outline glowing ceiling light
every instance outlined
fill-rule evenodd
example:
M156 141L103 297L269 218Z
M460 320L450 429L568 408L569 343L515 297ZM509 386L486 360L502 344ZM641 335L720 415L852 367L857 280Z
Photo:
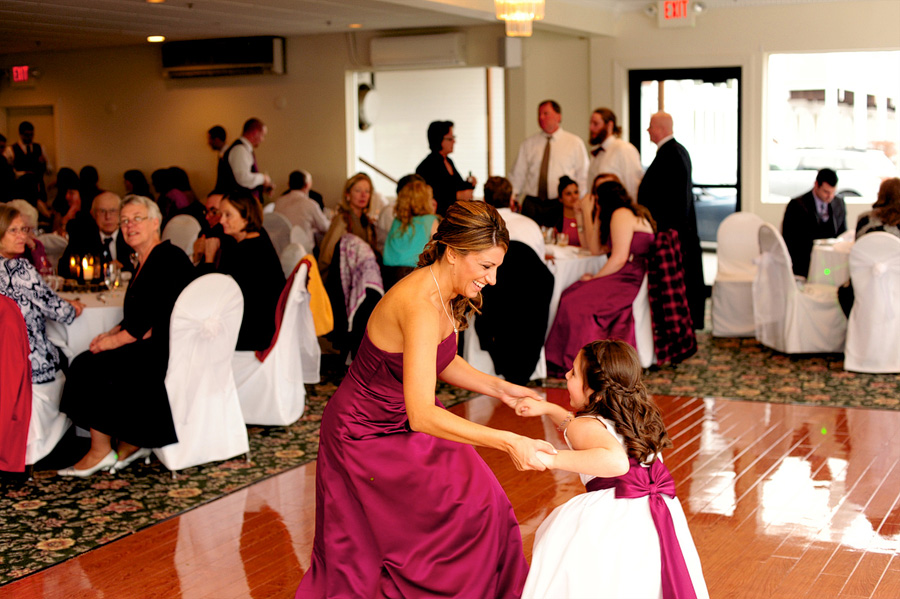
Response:
M496 17L505 21L506 25L506 35L512 37L528 37L532 35L534 20L540 20L544 18L545 4L544 0L495 0Z

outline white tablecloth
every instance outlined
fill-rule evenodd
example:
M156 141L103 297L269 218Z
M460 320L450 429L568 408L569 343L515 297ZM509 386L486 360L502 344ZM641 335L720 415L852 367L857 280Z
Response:
M837 287L841 286L849 280L849 254L853 245L853 241L822 240L834 243L822 243L813 245L808 276L808 283L825 284Z
M585 274L596 274L607 261L607 255L593 256L579 248L568 246L564 247L547 245L547 254L553 256L553 261L548 266L555 279L553 293L551 299L547 332L548 336L558 310L560 298L565 289L577 281Z
M599 271L607 260L606 256L592 256L574 247L547 246L547 254L554 256L553 261L548 263L548 268L554 276L554 286L550 305L547 335L555 318L561 296L564 290L573 283L579 280L582 275ZM492 359L486 351L482 350L474 329L474 316L470 316L463 354L464 359L475 368L489 374L495 374ZM530 378L533 380L546 378L547 374L545 358L543 348L538 363Z
M123 287L113 292L87 293L59 292L60 297L71 300L77 298L86 305L81 315L77 317L71 325L64 325L51 320L47 320L47 335L49 340L60 348L70 360L79 354L88 350L91 341L99 334L110 330L122 320L125 291Z

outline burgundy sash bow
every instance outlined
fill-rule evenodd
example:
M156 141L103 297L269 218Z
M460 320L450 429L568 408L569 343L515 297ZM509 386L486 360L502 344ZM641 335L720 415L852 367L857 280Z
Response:
M632 456L629 460L631 467L626 475L610 478L594 478L587 483L586 488L588 492L614 488L616 498L637 498L649 496L649 508L660 539L662 595L663 599L696 599L696 595L674 528L672 517L661 495L666 495L675 499L675 484L666 466L658 459L648 468L643 467Z

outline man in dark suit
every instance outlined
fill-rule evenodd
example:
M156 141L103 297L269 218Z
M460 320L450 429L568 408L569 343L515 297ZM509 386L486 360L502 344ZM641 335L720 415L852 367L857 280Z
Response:
M685 273L685 284L693 328L702 329L704 325L705 301L708 295L703 275L702 257L694 203L691 159L686 149L674 139L672 116L664 112L658 112L651 117L648 131L650 138L658 147L656 156L644 175L638 190L638 203L648 208L656 222L659 231L676 230L680 242L682 262Z
M782 227L782 234L791 257L794 275L807 277L814 239L834 238L846 231L846 208L843 198L835 193L838 180L836 173L830 169L823 169L818 172L813 189L801 196L792 199L786 207Z
M131 260L133 250L125 240L119 226L120 197L111 192L105 191L95 197L91 210L92 220L86 218L80 226L70 228L70 241L58 264L58 274L66 278L72 278L69 268L73 256L83 257L87 255L104 257L104 259L114 260L120 263L123 271L134 272L134 266Z

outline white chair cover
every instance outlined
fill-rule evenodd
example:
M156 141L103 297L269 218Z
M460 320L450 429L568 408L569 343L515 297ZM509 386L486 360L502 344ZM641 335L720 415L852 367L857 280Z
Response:
M291 242L284 249L281 253L280 258L281 265L286 279L288 278L302 258L308 253L305 248L301 243Z
M62 372L58 372L54 381L42 384L32 385L32 406L26 448L25 463L31 465L45 457L52 451L63 436L71 423L68 417L59 411L59 407L61 396L65 382L65 376Z
M170 351L167 375L165 380L178 442L161 448L154 449L154 453L167 468L174 471L214 461L224 460L249 452L247 430L241 413L231 362L243 314L243 298L239 286L229 275L209 274L195 280L182 291L173 309L170 328Z
M161 240L170 240L172 244L182 249L190 257L192 256L194 243L198 238L201 231L201 226L195 217L187 214L181 214L172 217L166 225L162 233Z
M726 217L722 222L717 232L717 273L712 289L712 335L718 337L753 337L755 332L754 325L752 295L752 285L757 269L755 262L759 254L758 236L760 226L765 222L757 215L746 212L737 212Z
M56 233L45 233L36 237L44 246L48 260L55 273L58 267L58 263L68 244L68 240Z
M278 339L263 363L259 361L254 352L243 351L235 352L233 358L234 374L244 418L248 424L275 426L285 426L294 423L305 411L305 392L304 383L318 383L321 352L315 332L306 284L308 267L304 262L298 266L285 306Z
M274 212L275 208L275 202L270 202L263 207L263 213L265 214L269 214Z
M874 231L859 238L850 253L850 275L854 291L855 299L849 318L845 351L844 369L851 371L873 373L900 373L900 270L900 239L888 233Z
M825 285L806 284L801 287L794 279L790 257L780 232L769 223L764 223L759 229L759 245L761 253L756 277L752 286L755 331L757 340L764 345L784 353L835 353L843 350L847 322L837 300L837 288Z
M641 287L632 305L636 342L636 348L639 358L642 368L648 368L657 362L656 358L653 334L653 327L649 297L648 276L645 274Z
M316 247L315 238L313 232L298 225L293 225L291 229L290 238L290 243L295 243L310 251Z
M263 226L268 234L276 252L280 256L285 247L290 243L292 225L287 217L280 213L273 212L269 213L265 213L263 217Z

